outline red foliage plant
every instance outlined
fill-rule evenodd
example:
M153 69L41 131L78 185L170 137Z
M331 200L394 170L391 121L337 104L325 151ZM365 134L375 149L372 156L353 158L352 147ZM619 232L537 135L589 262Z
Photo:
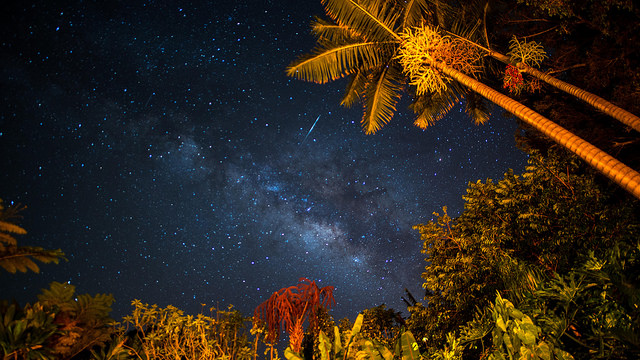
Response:
M255 309L254 316L254 322L259 321L264 321L269 329L265 339L268 341L278 343L280 331L285 330L291 336L295 331L296 322L303 323L308 316L310 329L315 329L318 325L316 316L318 308L323 307L328 309L335 304L335 300L333 296L333 286L327 286L320 289L315 282L305 278L300 278L298 285L285 288L273 293L270 298L261 304Z
M518 94L524 85L523 77L521 73L518 68L512 65L507 65L505 70L505 74L503 80L503 88L507 88L510 93Z

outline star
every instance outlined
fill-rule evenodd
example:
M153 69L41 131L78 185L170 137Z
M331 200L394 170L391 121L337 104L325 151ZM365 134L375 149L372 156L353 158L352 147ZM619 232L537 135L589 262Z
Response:
M335 287L336 305L330 313L338 320L383 303L399 311L406 310L401 298L405 288L421 295L422 245L412 226L431 220L433 212L448 204L451 214L461 211L467 181L500 177L508 168L523 169L526 157L516 149L513 136L517 124L500 117L479 128L457 111L425 131L412 127L413 115L402 103L392 122L377 135L365 136L360 129L361 110L339 107L344 82L319 85L296 81L285 76L286 65L314 45L307 26L313 16L322 13L321 3L292 7L280 1L249 5L231 1L193 2L190 7L134 1L122 5L75 2L63 6L54 2L39 4L15 3L2 13L2 117L0 135L2 199L28 205L21 225L30 232L20 240L21 244L64 250L69 262L43 266L41 274L20 274L7 279L5 296L25 303L35 301L37 293L52 281L70 281L80 293L112 293L116 300L112 316L117 319L130 313L133 298L163 306L171 304L190 313L200 312L202 303L223 306L232 304L248 316L268 295L305 277Z

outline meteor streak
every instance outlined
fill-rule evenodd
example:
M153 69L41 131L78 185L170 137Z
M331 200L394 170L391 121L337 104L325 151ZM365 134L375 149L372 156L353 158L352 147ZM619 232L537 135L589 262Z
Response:
M321 115L319 115L308 132L301 144L301 145L304 144L304 143L309 135L313 130Z

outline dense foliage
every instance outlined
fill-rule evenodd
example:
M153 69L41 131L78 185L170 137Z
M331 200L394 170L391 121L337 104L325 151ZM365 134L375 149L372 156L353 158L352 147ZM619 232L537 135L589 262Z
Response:
M555 153L550 142L523 125L519 145L531 152L529 165L521 176L508 171L501 180L469 183L463 213L452 219L445 206L429 223L417 225L427 262L422 278L426 295L423 302L410 301L407 319L383 305L363 311L353 322L344 318L337 327L327 310L334 296L330 288L319 289L309 280L277 292L248 319L231 306L225 310L209 309L209 314L187 315L173 305L163 308L134 300L132 313L120 325L108 316L114 299L107 294L77 295L72 284L53 282L32 305L0 302L0 344L4 359L160 359L167 358L256 359L259 355L280 360L275 344L284 329L292 345L283 355L289 359L485 359L558 359L640 359L640 205L626 194L610 187L570 155ZM323 0L329 20L317 19L312 25L319 44L315 52L298 60L289 69L289 75L320 82L351 76L342 105L364 104L363 127L370 134L391 120L402 91L414 85L411 102L420 128L434 124L462 101L465 111L479 124L488 121L492 108L478 95L440 76L442 68L424 67L423 52L437 40L444 44L428 54L531 108L636 168L640 165L640 139L636 131L587 105L581 100L552 84L558 79L607 99L637 115L640 111L640 9L630 0L583 1L517 0L467 1ZM0 201L0 266L10 273L40 270L36 262L55 263L64 258L62 251L18 246L16 236L27 232L15 223L21 206L4 207ZM416 42L413 85L405 76L399 50L410 50L411 40ZM442 83L422 82L418 79L440 79Z
M465 211L454 220L445 213L435 215L437 220L416 226L421 234L428 263L423 274L427 306L418 305L411 308L410 329L422 338L425 349L433 353L446 342L447 333L453 332L461 336L461 347L498 351L500 346L490 335L496 326L505 331L492 317L496 310L488 305L501 296L530 317L549 346L567 351L577 358L613 357L632 358L639 355L640 313L637 307L639 302L640 266L638 259L640 247L638 208L610 196L610 192L598 185L591 174L581 172L575 160L552 155L545 158L534 154L524 174L517 176L510 171L497 183L491 181L471 183L467 191Z
M43 289L36 302L32 305L28 304L22 308L17 304L4 301L0 305L0 346L4 353L4 359L70 359L77 355L94 347L101 347L110 341L113 330L113 320L109 316L114 299L111 295L99 294L92 296L86 294L76 295L74 286L66 283L52 282L49 289Z

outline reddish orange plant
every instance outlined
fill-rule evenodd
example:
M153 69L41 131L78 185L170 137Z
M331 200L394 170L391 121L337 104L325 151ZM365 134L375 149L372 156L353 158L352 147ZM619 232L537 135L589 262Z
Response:
M254 322L258 322L263 321L269 329L265 339L271 342L277 342L281 331L285 330L291 337L298 338L303 323L308 317L310 329L316 329L318 325L317 316L317 310L321 307L330 308L335 302L333 295L334 286L327 286L320 289L315 282L305 278L300 278L298 285L285 288L273 293L270 298L261 304L255 309L254 316ZM294 351L299 352L300 346L296 340L292 347Z

